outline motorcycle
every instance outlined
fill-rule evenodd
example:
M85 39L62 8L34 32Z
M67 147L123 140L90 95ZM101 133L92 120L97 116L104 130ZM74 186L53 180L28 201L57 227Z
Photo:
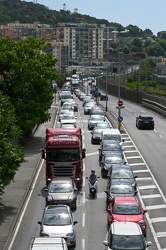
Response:
M98 190L98 186L97 182L99 182L95 179L94 181L94 179L90 179L88 182L89 188L89 192L91 197L94 198L95 198ZM86 179L89 179L87 176ZM97 178L99 178L98 176Z

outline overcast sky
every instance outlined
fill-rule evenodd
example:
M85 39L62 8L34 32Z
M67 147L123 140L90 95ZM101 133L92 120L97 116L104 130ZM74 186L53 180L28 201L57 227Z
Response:
M98 19L105 19L111 22L115 22L120 24L125 27L130 24L135 25L144 30L147 28L151 30L155 36L159 31L166 31L166 0L25 0L28 2L36 2L43 5L48 7L51 9L59 11L59 10L64 8L64 3L66 9L72 12L76 9L78 9L78 13L88 15L94 17Z

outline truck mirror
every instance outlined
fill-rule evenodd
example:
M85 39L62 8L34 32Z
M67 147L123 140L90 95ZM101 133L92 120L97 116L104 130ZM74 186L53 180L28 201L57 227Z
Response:
M45 150L43 148L42 153L42 159L45 159Z
M85 155L86 149L82 149L82 158L85 158Z

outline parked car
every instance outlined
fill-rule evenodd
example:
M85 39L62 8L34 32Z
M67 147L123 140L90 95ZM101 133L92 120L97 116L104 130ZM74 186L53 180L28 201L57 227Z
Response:
M79 222L74 220L74 217L69 206L65 205L50 205L45 208L43 215L42 220L37 223L40 224L40 236L49 237L56 237L56 236L65 238L68 246L75 246L76 244L76 235L75 224Z
M110 152L120 152L122 156L123 159L124 157L124 148L119 144L117 140L105 140L101 142L100 148L98 148L99 152L99 162L101 161L102 157L102 156L104 153L109 151Z
M47 188L45 189L46 193L46 206L49 205L63 204L66 205L70 206L72 209L76 209L77 205L77 189L73 180L69 177L55 177L57 178L53 178Z
M139 129L149 129L154 130L154 121L152 116L148 114L141 114L137 117L136 118L136 127Z
M136 191L137 189L137 184L136 180L137 176L134 176L133 172L131 168L128 164L122 164L120 165L116 164L118 165L113 165L109 170L107 175L108 185L110 185L113 180L117 180L120 179L121 181L126 180L133 186Z
M117 196L134 196L139 192L137 191L136 191L133 185L126 179L113 179L108 183L107 188L105 191L106 195L107 195L106 200L106 207L107 207L109 203L113 202L113 199Z
M107 151L109 152L105 152L102 156L101 163L100 161L101 173L102 177L107 177L108 173L110 169L114 165L120 165L124 164L124 158L122 156L121 152L113 152Z
M110 224L111 224L115 221L129 221L134 222L139 224L142 230L144 236L146 237L147 226L145 214L148 211L145 209L143 209L140 203L136 197L127 197L119 196L114 198L113 203L111 203L108 205L107 212L107 224L109 229Z
M103 121L103 117L99 115L91 115L88 119L88 128L89 130L93 130L97 122L102 121Z
M140 250L147 250L147 246L148 247L152 245L152 242L149 241L147 242L144 236L140 227L137 223L131 222L113 222L111 225L109 230L106 236L106 240L103 241L106 250L118 250L120 249L131 250L135 249Z

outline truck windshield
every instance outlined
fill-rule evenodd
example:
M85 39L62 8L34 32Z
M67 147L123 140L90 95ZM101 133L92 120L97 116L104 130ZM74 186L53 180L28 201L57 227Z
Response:
M47 160L50 161L65 162L69 162L76 161L80 160L80 153L79 149L75 149L71 148L73 149L49 149L47 153Z

